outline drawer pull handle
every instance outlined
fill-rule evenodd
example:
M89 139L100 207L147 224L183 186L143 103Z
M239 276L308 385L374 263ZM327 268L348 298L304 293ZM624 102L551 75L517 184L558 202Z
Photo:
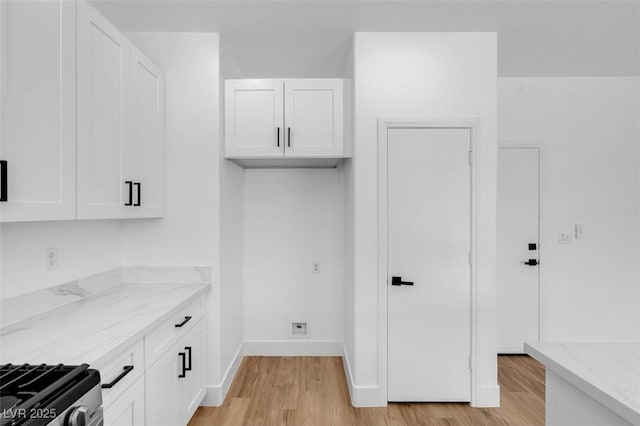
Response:
M190 346L186 346L185 349L188 355L188 367L185 367L185 371L191 371L192 369L192 347Z
M113 387L129 373L134 369L134 366L130 365L128 365L123 367L123 372L119 375L109 383L100 385L102 389L109 389Z
M185 378L187 369L186 368L186 357L184 352L179 352L178 355L182 360L182 373L177 376L180 378Z
M184 319L185 317L184 321L178 324L175 324L175 327L178 328L183 327L186 323L192 319L192 317L190 316L185 316Z

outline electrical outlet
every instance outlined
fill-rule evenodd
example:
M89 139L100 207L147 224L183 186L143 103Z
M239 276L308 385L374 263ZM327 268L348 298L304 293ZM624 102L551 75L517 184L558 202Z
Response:
M584 234L583 225L581 224L575 224L575 238L576 240L580 240L584 238Z
M47 270L57 269L58 265L58 250L55 246L46 250L46 266Z
M320 265L318 261L314 261L313 263L312 261L312 272L315 273L319 273L320 271Z
M561 244L571 244L572 240L572 232L568 231L560 231L558 234L558 242Z

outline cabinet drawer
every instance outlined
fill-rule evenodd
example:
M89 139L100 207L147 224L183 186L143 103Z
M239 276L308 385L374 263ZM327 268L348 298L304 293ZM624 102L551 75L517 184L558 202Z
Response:
M105 407L104 414L104 425L133 426L143 426L145 417L145 385L144 378L142 376L110 405Z
M96 367L100 372L102 386L103 385L113 384L111 388L102 388L103 406L107 407L119 396L136 381L137 378L142 376L145 369L143 351L143 341L141 340L108 362L103 366ZM119 380L117 378L124 374Z
M202 316L203 302L202 297L183 308L173 317L154 330L145 337L145 363L147 369L159 359L162 354L168 349L192 327Z

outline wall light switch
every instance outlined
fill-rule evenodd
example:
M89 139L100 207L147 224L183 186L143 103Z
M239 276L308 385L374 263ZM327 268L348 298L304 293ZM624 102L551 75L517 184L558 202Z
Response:
M571 244L572 242L572 233L569 231L560 231L558 234L558 242L561 244Z
M575 224L574 235L576 240L580 240L584 238L583 225L581 224Z

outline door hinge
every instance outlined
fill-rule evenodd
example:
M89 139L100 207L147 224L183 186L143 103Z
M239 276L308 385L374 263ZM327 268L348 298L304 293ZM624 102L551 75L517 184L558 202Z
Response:
M469 165L473 165L472 151L469 151L469 155L468 162L469 160Z

